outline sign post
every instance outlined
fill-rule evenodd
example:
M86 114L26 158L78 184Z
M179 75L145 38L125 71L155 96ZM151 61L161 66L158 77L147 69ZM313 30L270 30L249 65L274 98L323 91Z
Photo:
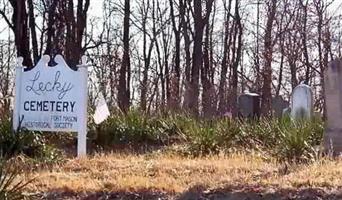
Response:
M49 66L50 56L44 55L33 69L27 71L23 71L22 58L18 58L16 72L15 89L15 106L13 114L13 129L16 130L19 126L29 130L40 131L63 132L78 132L78 139L77 156L86 156L87 113L87 107L88 91L87 87L88 73L85 56L82 57L82 61L77 71L72 70L66 63L61 55L56 55L54 61L58 64L55 66Z
M88 94L87 92L83 92L81 97L83 100L80 105L81 109L80 118L80 124L78 132L78 136L77 151L78 157L86 156L86 144L87 126L87 122L88 114L87 110ZM86 56L82 56L81 63L82 64L77 66L81 76L81 80L80 84L82 88L81 89L85 91L87 91L88 70L88 66L86 63Z
M16 132L16 130L19 126L20 118L19 110L18 108L20 107L21 91L21 78L24 68L22 64L23 63L23 59L24 58L20 57L18 58L17 59L15 73L16 74L15 81L15 98L14 103L13 122L13 128Z

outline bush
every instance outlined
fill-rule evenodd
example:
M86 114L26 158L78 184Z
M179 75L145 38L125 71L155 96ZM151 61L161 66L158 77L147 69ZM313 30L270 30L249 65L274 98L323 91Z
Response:
M204 154L215 153L219 152L220 148L220 146L217 131L215 125L215 124L208 122L204 122L196 123L197 122L190 124L186 131L186 135L190 138L188 139L189 143L189 150L192 154L197 155Z
M39 132L31 131L21 128L16 131L12 131L12 124L10 120L5 119L0 122L0 156L5 158L9 158L19 154L23 154L29 157L44 161L51 161L56 160L59 155L59 153L56 149L51 146L47 145L44 136L43 138L43 133Z
M214 154L223 151L229 151L231 148L236 147L241 135L240 123L227 119L222 120L208 121L194 121L188 125L188 127L185 131L185 136L186 134L190 153L194 155Z
M132 111L125 115L121 113L112 115L112 117L108 119L102 124L95 126L95 129L90 131L90 135L92 135L94 142L99 145L106 146L110 146L116 144L143 144L141 143L150 144L163 144L167 142L171 133L172 133L175 128L174 124L168 122L157 117L146 116L135 111Z
M248 122L244 121L240 127L242 132L241 138L239 144L246 147L250 149L254 149L260 150L273 148L275 146L278 139L275 131L278 124L278 120L260 119L262 120Z
M288 121L279 121L276 132L279 139L274 152L274 156L278 158L280 161L293 162L305 162L314 160L318 158L319 153L316 147L321 144L322 139L324 130L323 123L316 121L304 121L293 122L286 120Z

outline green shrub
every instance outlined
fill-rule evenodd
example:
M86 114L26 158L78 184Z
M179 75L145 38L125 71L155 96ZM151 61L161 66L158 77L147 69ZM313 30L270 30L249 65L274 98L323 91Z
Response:
M185 131L185 135L188 137L189 153L194 155L213 154L217 153L221 151L228 151L232 148L236 147L238 142L241 138L241 134L240 123L232 120L226 119L222 120L217 120L205 121L207 120L199 121L193 121L191 124L190 122L188 127Z
M49 162L57 159L60 153L56 149L51 146L47 145L44 136L43 138L43 133L39 132L31 131L21 128L16 131L12 131L12 124L10 120L3 119L5 120L0 121L0 157L8 158L12 157L16 155L23 154L29 157L43 161L47 161Z
M220 148L220 142L215 125L213 122L195 122L191 124L190 124L188 128L185 133L188 137L189 150L191 154L196 155L206 154L210 154L219 152Z
M156 117L147 116L136 111L132 111L125 115L121 113L113 115L102 124L96 126L95 130L93 129L90 134L93 135L94 143L105 146L110 146L114 144L143 144L141 143L150 144L163 144L168 141L169 136L176 128L173 124L163 120Z
M311 161L317 159L318 153L316 146L320 145L323 137L323 125L321 122L313 121L308 121L304 120L296 122L286 121L280 121L277 128L276 132L278 137L278 142L275 149L273 153L280 161L293 162L304 162Z
M278 120L276 119L271 120L267 119L261 119L263 120L256 121L250 124L245 124L244 128L246 126L248 130L249 128L249 137L252 141L252 144L257 147L259 147L263 149L268 149L273 148L276 144L278 139L275 131L277 127L278 123Z

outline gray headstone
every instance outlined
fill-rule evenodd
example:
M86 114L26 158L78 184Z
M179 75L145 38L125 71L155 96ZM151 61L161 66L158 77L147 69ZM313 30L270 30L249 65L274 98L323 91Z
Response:
M296 119L309 119L312 117L313 111L313 97L311 88L307 85L303 84L299 84L293 91L291 98L291 118Z
M277 96L272 99L272 107L274 114L275 117L279 118L283 116L283 113L284 109L288 108L289 107L289 103L282 98L281 96Z
M244 118L259 118L260 116L260 95L259 95L255 93L244 93L246 94L242 94L238 97L238 101L239 115L240 116Z
M325 72L324 78L325 84L324 83L325 95L326 112L327 120L327 126L324 138L324 145L326 150L332 152L336 155L342 153L342 60L338 59L330 63L327 68Z

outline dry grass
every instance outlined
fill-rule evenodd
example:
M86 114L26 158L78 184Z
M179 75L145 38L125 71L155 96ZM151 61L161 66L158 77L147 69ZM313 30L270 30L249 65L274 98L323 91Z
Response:
M272 160L266 161L255 155L236 154L231 156L214 156L202 158L187 158L175 155L163 154L147 154L141 155L119 154L112 154L108 155L98 155L85 159L73 159L68 161L62 165L53 167L52 170L47 169L35 171L28 174L24 178L29 179L36 177L33 183L29 186L28 190L32 192L46 193L59 191L76 194L101 192L114 193L119 191L127 193L138 191L154 191L165 193L171 196L178 196L194 189L199 190L205 193L210 191L221 190L238 192L245 191L258 193L272 193L292 191L314 188L318 191L323 191L328 194L336 192L342 188L342 161L323 160L309 165L303 165L287 167Z

